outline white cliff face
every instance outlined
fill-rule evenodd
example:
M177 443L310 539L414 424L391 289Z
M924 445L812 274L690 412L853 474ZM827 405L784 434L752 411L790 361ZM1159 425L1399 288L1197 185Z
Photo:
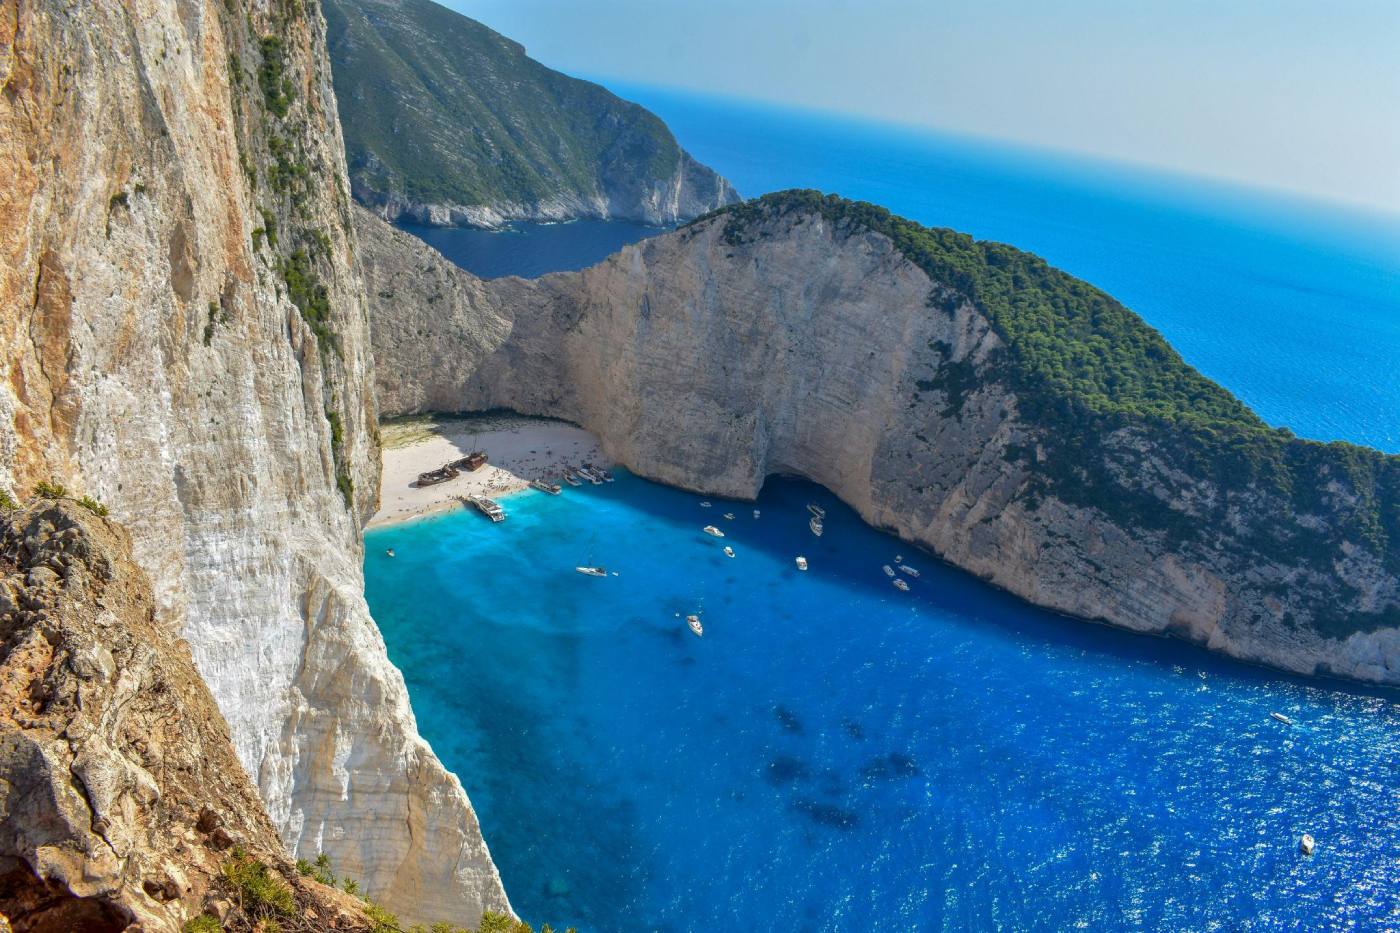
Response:
M831 489L868 521L1040 606L1145 632L1179 635L1239 658L1289 670L1400 683L1400 629L1384 624L1339 640L1318 635L1308 615L1319 602L1333 601L1346 612L1375 613L1400 605L1400 584L1366 549L1356 548L1333 574L1271 554L1250 552L1224 536L1215 546L1178 547L1156 532L1118 523L1099 510L1035 492L1032 480L1043 467L1042 430L1022 416L1020 400L1001 382L991 358L1001 339L977 307L912 264L885 236L865 230L836 230L818 212L780 216L740 242L725 236L724 216L637 244L584 272L480 283L459 272L474 301L442 329L437 315L375 306L375 353L381 372L412 373L411 385L383 392L386 414L499 407L571 419L599 435L608 455L648 478L711 494L752 497L769 474L802 475ZM1185 511L1220 494L1210 483L1141 467L1123 484L1156 482ZM479 342L459 357L448 349L473 313L494 336L507 318L510 336L482 360ZM1153 441L1122 432L1109 445L1151 454ZM383 340L384 333L418 333L417 341ZM1288 510L1259 493L1258 509Z
M296 855L329 854L336 868L407 918L470 921L508 905L466 796L418 736L401 677L390 663L363 599L359 523L375 506L379 463L367 318L320 15L274 4L244 9L194 0L138 0L127 5L43 2L0 11L0 52L0 257L0 486L22 497L47 479L102 500L131 532L136 560L153 580L159 622L184 635L284 841ZM280 74L268 87L259 83L259 66L275 57Z

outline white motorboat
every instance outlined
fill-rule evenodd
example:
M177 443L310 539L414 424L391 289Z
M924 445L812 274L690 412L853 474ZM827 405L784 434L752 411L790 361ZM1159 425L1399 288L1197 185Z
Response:
M568 473L566 472L563 477L564 481L569 485L573 487L578 487L582 485L576 476L572 473Z
M760 518L761 510L757 509L753 509L753 518L756 519Z
M731 546L725 546L723 550L726 556L731 558L735 557L735 552Z
M723 532L713 525L708 525L703 528L704 532L718 538L722 538L725 536Z
M824 527L821 519L814 516L809 521L809 527L813 534L818 537L821 537L823 533Z
M703 635L703 627L698 615L692 614L686 617L687 624L691 631L698 637Z
M912 577L917 578L920 576L920 572L916 569L906 564L898 564L898 570Z
M1271 712L1270 716L1279 722L1290 726L1294 724L1290 718L1278 712Z
M808 568L808 562L804 556L797 556L795 560L797 568L801 571L806 571Z
M1315 849L1315 839L1308 833L1303 833L1300 839L1300 850L1302 854L1308 856L1312 855Z
M882 570L888 577L893 578L895 577L895 572L890 565L882 565Z
M605 577L608 575L606 570L601 567L578 566L574 569L579 573L596 577Z
M395 557L395 551L391 548L385 550L386 555L391 558Z
M734 513L724 513L723 518L727 520L734 520Z
M813 516L819 519L824 519L826 513L825 509L814 504L808 504L807 508Z
M614 478L610 471L600 468L596 471L603 481L609 483L614 482Z
M700 502L700 507L705 508L712 508L712 503L707 500Z
M580 475L594 485L601 485L603 481L601 477L590 468L584 467L578 471Z
M902 555L897 554L894 559L896 563L899 563L903 561Z
M892 580L892 584L901 591L908 592L910 588L907 582L901 578L896 577Z

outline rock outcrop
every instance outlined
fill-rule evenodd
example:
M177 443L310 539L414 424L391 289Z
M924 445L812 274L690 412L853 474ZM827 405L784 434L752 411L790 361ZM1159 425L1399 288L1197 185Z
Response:
M507 902L463 790L418 736L401 677L391 664L364 602L359 524L375 507L379 461L366 312L322 20L316 7L290 1L250 6L193 0L137 0L121 5L42 0L0 8L0 337L0 489L23 500L43 480L101 499L131 532L135 560L152 580L158 626L184 637L230 728L233 743L289 850L312 858L320 851L407 918L467 920Z
M556 72L529 58L521 45L431 0L328 0L326 7L335 84L355 198L388 219L407 218L422 224L494 228L515 220L560 221L584 218L622 219L662 226L683 221L738 200L731 184L682 150L663 121L643 107L620 99L601 86Z
M369 930L359 904L297 877L231 742L228 730L184 643L157 622L149 578L132 560L129 540L120 527L71 502L47 501L0 516L0 916L16 931L120 931L136 923L141 930L181 933L187 921L202 914L223 915L226 929L252 929L230 901L223 869L234 859L257 861L286 878L282 883L325 929Z
M500 408L570 419L598 434L610 456L646 477L710 494L752 498L770 474L804 476L831 489L868 521L1042 607L1139 631L1177 635L1238 658L1297 672L1400 684L1399 460L1345 445L1308 444L1267 428L1227 393L1190 370L1151 329L1102 293L1014 250L898 221L870 207L798 193L764 199L632 246L584 272L479 282L458 271L451 314L417 301L373 308L383 413ZM1039 340L1067 353L1105 351L1115 343L1142 355L1138 375L1115 358L1103 398L1035 375ZM371 292L398 277L383 263L368 270ZM464 331L474 335L460 356L452 351ZM937 248L916 262L921 236ZM1086 379L1093 361L1067 368ZM1190 398L1185 417L1170 406Z

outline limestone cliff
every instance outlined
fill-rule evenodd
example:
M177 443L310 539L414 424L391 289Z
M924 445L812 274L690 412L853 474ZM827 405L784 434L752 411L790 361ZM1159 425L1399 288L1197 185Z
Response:
M738 199L731 184L685 152L658 116L594 83L569 77L530 59L521 45L431 0L328 0L326 7L335 83L355 198L389 219L404 217L424 224L496 227L513 220L625 219L660 225L686 220Z
M751 498L769 474L801 475L829 487L868 521L1040 606L1141 631L1179 635L1235 657L1288 670L1400 684L1400 459L1344 445L1313 445L1264 426L1236 400L1186 366L1156 333L1106 295L1022 252L903 222L873 208L802 192L769 197L633 246L582 272L480 283L459 271L450 314L420 300L375 308L375 350L380 376L384 414L499 407L572 419L600 436L608 454L646 477L712 494ZM371 292L399 280L382 265L368 269ZM474 336L461 355L451 350L465 330Z
M364 603L358 530L375 503L379 467L366 312L322 21L318 9L292 0L250 6L201 0L135 0L126 4L0 1L0 398L0 488L22 499L50 479L102 500L131 532L135 559L153 581L158 624L184 636L229 725L234 744L287 847L309 857L325 850L338 866L410 918L470 918L507 902L463 791L418 736L401 677L390 663Z
M118 931L137 924L142 931L181 933L189 920L202 914L223 919L223 930L252 930L257 908L238 909L226 869L258 862L289 896L281 909L319 929L370 930L362 904L296 875L233 748L227 728L184 643L155 621L155 605L148 577L132 561L129 539L119 527L74 503L45 500L25 510L0 515L0 845L0 918L16 931Z

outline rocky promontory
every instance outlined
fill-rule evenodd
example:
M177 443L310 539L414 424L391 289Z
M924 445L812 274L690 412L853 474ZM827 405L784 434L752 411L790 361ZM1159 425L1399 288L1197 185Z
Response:
M466 17L429 0L328 0L329 47L355 199L389 220L408 219L422 224L495 228L511 221L564 221L583 218L627 220L662 226L683 221L738 200L732 185L682 149L659 117L598 85L559 73L529 58L523 46Z
M1042 607L1143 632L1175 635L1237 658L1303 673L1400 684L1400 459L1349 445L1307 442L1267 426L1228 393L1190 368L1154 330L1109 296L1024 252L896 219L881 209L806 191L762 198L632 246L584 272L478 282L460 270L453 313L420 301L372 308L383 412L503 408L570 419L598 434L608 455L644 476L710 494L752 498L769 474L804 476L831 489L870 522ZM371 296L388 282L386 263L367 269Z

